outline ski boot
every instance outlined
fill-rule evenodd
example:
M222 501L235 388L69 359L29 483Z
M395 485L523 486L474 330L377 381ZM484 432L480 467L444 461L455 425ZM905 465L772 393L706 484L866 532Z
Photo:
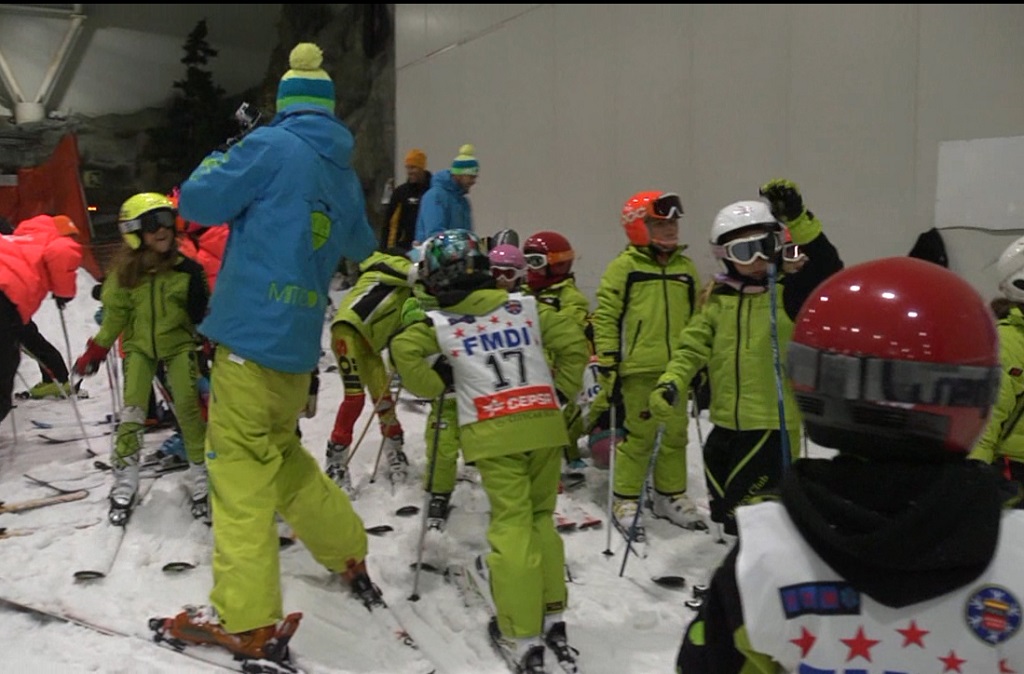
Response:
M679 527L693 531L707 531L708 527L699 513L694 503L683 493L669 495L654 491L650 504L652 513L656 518L665 519Z
M198 519L202 519L209 522L208 483L208 475L205 463L190 463L188 471L188 478L191 484L191 513L194 518Z
M282 622L238 633L229 633L222 627L216 610L211 606L199 606L187 605L182 612L173 617L149 619L149 627L154 633L154 641L167 643L176 650L181 651L192 645L218 645L230 651L238 660L247 661L269 661L282 665L285 671L291 671L288 643L298 627L303 614L298 612L288 614Z
M60 398L65 398L70 397L72 390L69 382L65 382L60 384L55 381L43 381L32 387L28 392L31 399Z
M544 644L539 638L515 639L504 636L499 629L497 618L492 616L488 624L488 633L492 643L516 674L547 674L544 664Z
M556 657L560 666L566 674L577 674L578 668L576 657L579 652L568 644L566 633L565 621L559 621L552 624L545 633L543 639L548 648Z
M383 447L388 464L389 478L392 484L404 484L408 475L408 460L403 450L403 435L399 434L391 437L385 437L383 441L385 447Z
M352 488L351 479L346 464L349 456L348 445L344 445L330 441L327 443L325 472L341 489L350 495L352 494Z
M387 607L380 590L370 579L365 564L365 560L358 562L350 559L348 569L341 574L343 578L348 584L352 591L362 602L369 612L377 608L383 608Z
M110 523L116 526L126 526L135 505L139 484L139 470L138 455L134 454L126 457L120 457L115 455L112 459L114 481L109 494L110 506L108 516Z
M428 504L427 523L428 530L444 531L449 513L449 504L452 493L433 493Z

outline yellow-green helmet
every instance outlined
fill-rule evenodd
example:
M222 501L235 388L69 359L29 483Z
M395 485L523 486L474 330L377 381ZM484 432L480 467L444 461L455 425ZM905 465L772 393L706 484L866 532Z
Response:
M149 192L136 194L125 201L120 208L118 224L122 237L126 244L133 249L138 249L142 243L140 234L144 231L155 231L161 227L167 227L174 228L176 215L174 204L170 198L160 193Z

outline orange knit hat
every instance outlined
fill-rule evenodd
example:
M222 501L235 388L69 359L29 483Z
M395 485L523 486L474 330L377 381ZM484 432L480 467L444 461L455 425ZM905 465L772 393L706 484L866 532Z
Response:
M54 226L56 226L58 233L62 236L73 236L79 234L79 230L71 219L65 215L57 215L53 217Z
M413 166L422 169L426 169L427 159L426 153L416 147L408 152L405 158L405 166Z

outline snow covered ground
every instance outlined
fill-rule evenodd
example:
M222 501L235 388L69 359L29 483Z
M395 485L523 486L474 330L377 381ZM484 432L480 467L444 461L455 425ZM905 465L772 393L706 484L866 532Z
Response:
M106 578L76 582L72 572L111 548L109 537L117 533L105 520L109 475L95 468L87 448L106 460L112 436L97 435L111 427L89 425L111 413L113 398L103 369L82 384L90 396L76 405L93 438L49 445L40 434L75 435L79 429L70 401L22 401L0 428L0 499L10 503L53 493L23 477L27 474L65 489L88 489L87 499L17 514L0 514L0 527L31 532L0 540L0 597L87 621L116 634L112 636L0 604L0 630L5 635L4 672L217 672L225 669L185 658L151 642L147 619L174 614L186 603L206 603L211 583L209 532L195 526L188 511L184 473L172 473L154 480L129 525ZM372 423L352 463L359 497L352 502L368 527L389 524L394 531L370 538L369 568L386 599L421 649L413 651L376 623L340 583L314 561L300 542L280 551L285 612L302 611L305 617L291 645L295 662L309 672L504 674L508 670L488 644L485 612L466 608L456 590L437 574L425 571L419 576L419 601L410 601L422 516L400 517L395 511L406 505L426 506L418 481L392 489L383 471L370 483L380 439L377 424ZM570 578L569 641L580 650L581 671L591 674L672 672L681 635L694 613L684 606L693 583L704 583L727 549L707 533L685 532L663 521L648 521L648 558L631 557L620 578L625 543L607 526L564 534ZM487 499L478 483L460 480L453 498L454 507L446 534L429 537L424 560L441 568L448 563L467 563L486 549ZM300 423L305 445L320 463L343 390L337 373L322 374L318 415ZM97 329L93 316L98 304L88 295L94 280L81 270L78 296L63 312L74 358ZM425 466L424 432L428 408L404 394L398 410L414 477L418 479ZM607 471L588 467L586 485L560 496L560 506L571 514L579 509L607 518ZM689 464L690 493L706 514L707 506L695 421L691 421ZM34 318L43 334L67 357L62 321L53 301L47 300ZM34 361L23 357L16 392L36 383L40 378ZM198 553L199 567L178 573L163 572L164 563ZM653 584L652 576L684 575L687 587L674 591ZM170 430L147 433L147 451L157 448ZM49 432L34 428L31 419L64 425ZM369 415L369 403L356 427L357 437ZM706 417L700 421L704 435L711 429ZM322 360L322 368L333 363L330 354Z

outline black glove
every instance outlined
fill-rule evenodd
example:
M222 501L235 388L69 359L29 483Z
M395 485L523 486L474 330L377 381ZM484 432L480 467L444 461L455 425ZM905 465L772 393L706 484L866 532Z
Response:
M601 387L601 390L606 392L606 396L610 406L615 406L621 404L621 387L618 375L618 367L617 366L598 366L598 381Z
M676 385L671 382L663 382L658 384L649 396L648 407L650 415L656 420L660 422L665 422L675 414L674 407L679 397L679 391Z
M446 358L442 356L435 361L433 368L443 381L446 389L451 388L454 384L454 379L452 367Z
M768 182L761 186L759 193L762 197L769 201L773 215L782 222L788 223L798 218L805 210L802 197L796 184L791 181L783 179L777 179Z
M59 310L63 311L66 306L71 300L72 298L61 297L54 294L53 298Z

